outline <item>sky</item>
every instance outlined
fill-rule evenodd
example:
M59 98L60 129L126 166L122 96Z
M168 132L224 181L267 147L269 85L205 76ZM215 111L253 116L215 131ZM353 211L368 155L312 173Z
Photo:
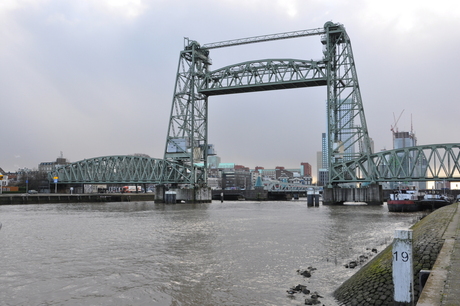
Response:
M322 28L327 21L343 24L351 40L369 134L375 144L375 151L392 148L391 128L398 117L398 131L415 131L419 144L459 143L460 91L459 79L460 65L460 2L448 0L429 1L395 0L380 1L370 0L123 0L1 0L0 5L0 167L6 171L16 171L21 168L37 169L39 162L53 161L61 155L73 162L94 157L142 153L157 158L163 158L180 51L184 48L185 37L203 44L235 39L300 30ZM326 131L326 87L318 87L209 97L209 143L213 143L222 162L250 166L298 168L301 162L309 162L316 172L316 152L321 150L321 134ZM212 70L245 61L271 58L322 59L322 47L319 36L307 37L211 50Z

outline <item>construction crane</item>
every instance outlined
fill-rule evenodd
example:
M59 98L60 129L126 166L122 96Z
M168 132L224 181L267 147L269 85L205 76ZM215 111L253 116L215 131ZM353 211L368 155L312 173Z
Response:
M391 126L390 130L392 131L393 141L393 149L395 149L394 146L395 134L399 132L398 131L397 125L404 111L404 109L403 109L398 118L399 119L396 119L394 111L393 113L394 121L394 125L391 125Z

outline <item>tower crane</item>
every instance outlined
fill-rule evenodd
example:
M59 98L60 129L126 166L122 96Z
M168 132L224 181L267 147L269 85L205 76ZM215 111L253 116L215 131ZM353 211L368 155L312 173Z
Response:
M404 111L404 109L403 109L398 118L399 119L396 119L394 111L393 113L394 121L394 125L391 125L391 126L390 130L392 131L393 141L393 149L395 149L394 147L395 133L399 132L398 131L397 125Z

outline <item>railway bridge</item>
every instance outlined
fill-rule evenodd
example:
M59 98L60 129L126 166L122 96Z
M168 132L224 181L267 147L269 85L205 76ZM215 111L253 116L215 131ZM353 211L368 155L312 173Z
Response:
M160 185L169 184L176 186L186 185L198 190L207 186L207 159L211 149L208 143L208 103L211 96L306 87L327 86L327 123L329 186L330 191L325 201L329 203L343 202L339 192L333 192L343 184L359 183L363 186L371 186L371 202L380 202L378 183L392 181L434 181L439 180L460 181L460 143L425 145L376 153L372 152L350 39L343 24L328 22L321 28L253 37L200 45L197 41L186 39L184 49L180 53L169 123L163 159L128 156L114 156L98 157L73 163L56 169L49 173L50 178L58 177L58 184L81 183L152 183ZM249 61L211 70L212 61L209 55L212 49L279 40L319 36L324 56L318 60L280 58Z

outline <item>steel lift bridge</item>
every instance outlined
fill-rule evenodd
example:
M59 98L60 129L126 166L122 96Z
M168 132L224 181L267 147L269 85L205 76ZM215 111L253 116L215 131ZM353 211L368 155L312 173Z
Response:
M180 55L164 155L163 159L129 156L111 156L88 159L64 166L50 173L50 177L59 177L59 183L130 183L185 184L196 187L205 187L207 180L207 159L210 148L208 144L208 100L211 96L229 94L327 85L327 123L329 182L331 187L346 183L373 183L395 181L460 180L460 144L445 144L420 146L372 153L351 43L343 25L326 21L323 28L246 38L201 45L195 41L186 39L186 45ZM323 48L323 58L319 60L285 59L270 59L249 61L211 70L210 50L220 48L277 40L305 37L319 35Z

